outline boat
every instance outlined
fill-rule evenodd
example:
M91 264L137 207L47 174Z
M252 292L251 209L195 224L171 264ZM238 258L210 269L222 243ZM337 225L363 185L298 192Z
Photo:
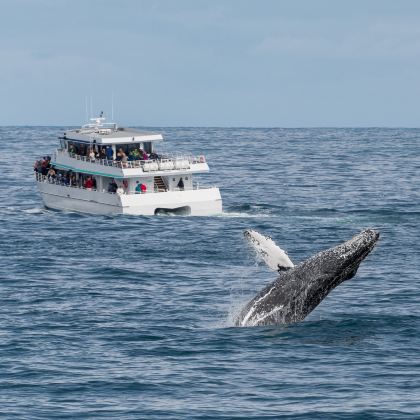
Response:
M98 118L90 118L90 122L77 129L69 129L59 138L60 144L53 154L36 161L34 167L36 182L45 206L51 209L73 211L94 214L163 215L167 214L201 216L210 216L222 214L222 200L218 186L201 186L195 179L196 174L209 173L209 167L204 155L195 156L179 153L165 153L158 150L164 138L161 134L141 131L137 129L120 127L116 123L107 122L102 112Z

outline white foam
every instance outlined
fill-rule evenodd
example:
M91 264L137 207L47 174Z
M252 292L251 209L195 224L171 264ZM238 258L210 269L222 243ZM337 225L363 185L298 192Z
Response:
M39 214L47 212L45 208L31 208L29 209L24 209L23 212L29 214Z
M274 217L271 215L262 213L256 214L251 214L243 212L223 212L222 214L217 217L237 218L267 218Z

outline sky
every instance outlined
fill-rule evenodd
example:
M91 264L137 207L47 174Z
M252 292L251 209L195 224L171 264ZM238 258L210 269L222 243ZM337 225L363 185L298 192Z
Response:
M96 116L102 109L109 118L114 104L114 119L120 124L143 126L293 127L354 127L381 126L420 127L420 1L410 0L155 0L0 0L0 125L80 125L86 121L86 108Z

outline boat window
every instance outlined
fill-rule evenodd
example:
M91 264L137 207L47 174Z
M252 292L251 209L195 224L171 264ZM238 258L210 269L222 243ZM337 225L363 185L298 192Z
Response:
M81 142L73 141L73 140L67 142L67 150L71 153L78 155L82 155L85 156L87 152L88 149L87 144Z

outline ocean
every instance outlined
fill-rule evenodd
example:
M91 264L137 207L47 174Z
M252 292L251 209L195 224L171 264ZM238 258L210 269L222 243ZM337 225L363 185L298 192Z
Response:
M348 128L281 129L221 128L153 128L164 133L167 150L205 154L211 171L199 177L200 184L220 186L225 211L218 217L168 217L98 216L45 210L32 176L34 159L52 153L65 127L0 127L0 397L0 413L6 418L226 419L231 418L262 419L391 419L420 419L420 129ZM243 230L251 228L274 238L295 263L346 240L368 226L379 230L382 236L375 249L361 265L355 278L340 285L302 322L294 325L245 328L233 327L233 314L277 275L257 260L244 239Z

